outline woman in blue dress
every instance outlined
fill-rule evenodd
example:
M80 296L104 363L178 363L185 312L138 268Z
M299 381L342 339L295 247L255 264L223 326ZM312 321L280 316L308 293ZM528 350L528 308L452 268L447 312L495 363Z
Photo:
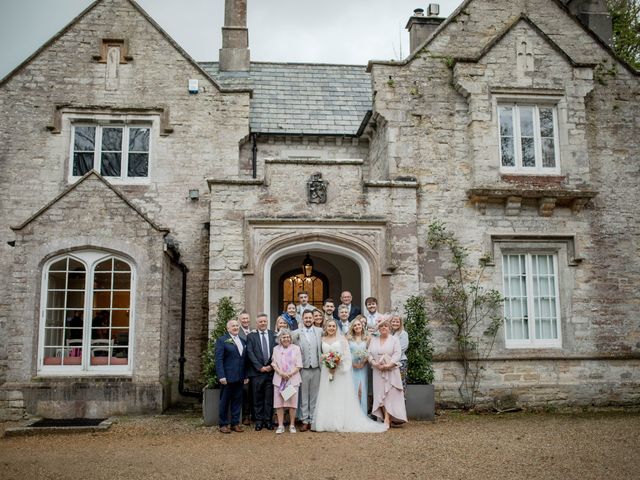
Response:
M368 358L367 349L368 340L367 333L363 323L363 317L360 315L351 322L347 336L351 355L353 372L352 376L356 395L360 403L360 406L365 415L367 412L368 372L367 359Z

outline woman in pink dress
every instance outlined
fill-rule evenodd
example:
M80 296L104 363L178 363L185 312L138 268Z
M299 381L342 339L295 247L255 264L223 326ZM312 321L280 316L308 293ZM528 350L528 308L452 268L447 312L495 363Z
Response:
M369 362L373 370L373 400L372 413L384 421L388 427L392 422L396 425L407 421L402 381L399 367L401 355L401 349L399 339L390 334L390 322L386 319L378 324L379 336L372 337L369 346Z
M299 372L302 367L302 357L300 347L292 343L290 330L283 328L280 332L279 338L280 344L274 348L272 358L272 366L274 370L273 384L274 386L274 407L276 410L278 421L277 434L284 433L284 409L289 408L289 418L294 420L298 401L298 389L301 382L301 377ZM296 433L294 422L290 423L290 433ZM289 396L291 387L296 390L294 394Z

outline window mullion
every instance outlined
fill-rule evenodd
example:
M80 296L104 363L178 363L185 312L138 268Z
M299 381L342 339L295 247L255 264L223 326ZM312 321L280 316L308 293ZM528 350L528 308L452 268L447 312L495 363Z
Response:
M542 143L540 127L540 117L539 108L536 104L534 107L534 138L535 156L536 172L542 172L543 168L542 159Z
M85 283L85 303L84 307L85 311L85 319L83 331L83 343L82 370L86 372L89 368L90 356L90 347L89 349L91 335L92 321L92 310L94 265L90 264L88 268Z
M95 141L94 152L94 170L102 175L101 168L101 162L102 140L102 128L100 125L96 125Z
M519 170L523 168L522 161L522 150L520 128L520 114L518 105L514 104L513 126L514 134L514 150L516 161L516 168Z
M527 270L525 278L527 295L528 300L527 303L527 314L529 319L528 324L529 335L530 343L533 344L536 342L536 333L535 324L536 320L535 315L535 307L534 303L535 301L533 293L533 281L532 254L525 254L525 262Z
M128 157L129 151L128 151L130 127L124 125L123 128L121 151L122 158L121 163L121 174L120 178L124 179L128 178Z

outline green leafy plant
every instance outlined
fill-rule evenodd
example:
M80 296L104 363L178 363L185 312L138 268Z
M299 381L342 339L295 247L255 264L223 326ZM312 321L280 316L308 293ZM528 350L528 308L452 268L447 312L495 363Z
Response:
M218 304L216 321L213 329L211 332L203 358L203 375L206 388L214 388L218 386L218 379L216 374L215 357L215 346L216 340L227 333L226 325L228 321L236 318L236 311L233 305L231 297L222 297Z
M444 279L446 283L434 286L433 295L435 311L453 335L463 372L459 392L464 408L475 407L484 368L483 364L492 351L497 333L503 322L503 313L502 309L503 297L497 290L484 288L480 285L488 258L481 259L479 269L467 267L468 250L461 246L457 238L448 230L443 222L437 220L429 225L428 244L433 249L447 248L452 256L454 267L453 272Z
M406 353L408 360L407 383L412 384L432 384L434 376L432 361L433 352L432 337L432 333L428 325L428 319L425 306L425 298L421 296L411 296L405 303L405 310L406 318L404 326L410 339L408 348Z
M640 69L640 0L608 0L608 9L611 16L613 29L613 48L616 53L636 69Z

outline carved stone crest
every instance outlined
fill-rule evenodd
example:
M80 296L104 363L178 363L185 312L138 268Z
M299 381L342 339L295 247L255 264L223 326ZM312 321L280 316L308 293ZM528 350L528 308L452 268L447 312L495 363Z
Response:
M308 199L308 203L324 204L327 200L327 190L328 182L322 179L322 174L318 172L311 175L310 179L307 183Z

